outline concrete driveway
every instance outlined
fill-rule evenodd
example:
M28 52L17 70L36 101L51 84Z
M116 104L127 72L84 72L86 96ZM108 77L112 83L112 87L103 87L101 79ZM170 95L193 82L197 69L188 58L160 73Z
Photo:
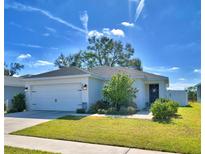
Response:
M55 111L28 111L24 112L20 112L16 113L5 114L4 121L4 133L6 134L29 127L39 124L43 122L47 122L47 121L61 117L69 114L69 112Z

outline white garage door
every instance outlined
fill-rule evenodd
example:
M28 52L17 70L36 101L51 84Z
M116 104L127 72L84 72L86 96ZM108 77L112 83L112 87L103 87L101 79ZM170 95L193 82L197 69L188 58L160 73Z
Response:
M80 104L82 103L81 100L81 96L82 96L81 92L81 88L80 84L65 84L59 85L44 85L32 86L32 90L31 95L30 106L31 110L47 110L66 111L76 111L76 109L81 107Z

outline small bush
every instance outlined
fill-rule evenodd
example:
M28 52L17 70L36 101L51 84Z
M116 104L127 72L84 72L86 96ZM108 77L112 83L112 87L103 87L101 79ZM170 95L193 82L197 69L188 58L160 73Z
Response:
M127 112L129 115L137 113L136 112L136 108L132 107L133 106L128 106L127 108Z
M179 104L177 102L170 100L162 98L158 99L151 105L151 111L154 117L154 119L163 120L170 119L177 111Z
M98 109L97 113L100 114L107 114L107 110L103 109Z
M121 115L130 115L136 113L136 108L135 108L131 106L127 106L129 107L121 107L119 113Z
M16 95L15 95L12 100L12 111L21 112L25 110L26 109L25 96L24 94L20 93Z
M78 109L77 108L76 113L86 113L86 110L84 109Z
M90 106L89 111L87 112L92 113L97 113L99 109L102 109L107 110L109 107L109 102L102 100L100 100Z
M107 114L115 115L119 114L119 113L115 107L112 107L107 110Z

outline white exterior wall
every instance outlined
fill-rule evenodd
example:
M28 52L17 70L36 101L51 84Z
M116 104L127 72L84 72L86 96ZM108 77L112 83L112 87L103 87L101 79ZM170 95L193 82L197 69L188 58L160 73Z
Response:
M95 102L103 98L102 90L104 85L105 81L91 77L89 79L88 89L89 97L89 105L95 103L97 103Z
M25 81L25 87L28 87L28 90L24 93L26 93L26 101L28 110L29 110L31 105L31 102L30 99L31 101L32 86L43 85L54 85L58 86L58 84L63 84L74 83L78 83L82 85L83 84L87 84L89 87L88 82L88 77L71 77L67 78L47 78L28 80ZM86 90L82 90L82 102L87 102L87 103L89 102L88 89ZM61 91L56 91L56 93L61 93Z
M141 110L141 109L145 108L146 102L146 89L145 84L143 80L144 79L135 79L134 86L134 87L138 89L138 92L137 92L135 101L137 105L137 108Z
M159 98L165 98L166 96L166 90L167 92L166 87L166 83L163 81L158 81L159 85Z
M167 90L166 97L167 98L175 101L181 104L180 105L180 106L184 106L188 105L188 99L187 92L184 90Z

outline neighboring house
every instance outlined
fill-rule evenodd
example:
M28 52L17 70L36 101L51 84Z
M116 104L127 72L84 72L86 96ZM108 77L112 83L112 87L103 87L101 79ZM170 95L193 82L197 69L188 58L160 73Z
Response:
M13 96L14 96L19 93L24 93L25 85L25 83L22 78L9 76L4 76L4 100L7 106L7 108L11 108L11 103Z
M196 85L197 89L197 101L201 103L201 83L200 83Z
M154 102L154 100L160 97L167 98L167 88L169 85L169 79L166 77L145 72L137 70L133 68L121 67L114 67L102 66L100 67L96 67L88 71L75 67L66 67L56 70L31 76L24 78L25 84L25 92L26 96L27 106L29 110L48 110L71 111L75 111L79 108L84 108L88 109L89 106L102 98L102 89L106 81L110 80L113 75L119 73L124 73L128 74L131 78L135 80L134 85L132 85L138 89L137 97L134 101L137 105L138 109L142 109L146 107L149 102Z

